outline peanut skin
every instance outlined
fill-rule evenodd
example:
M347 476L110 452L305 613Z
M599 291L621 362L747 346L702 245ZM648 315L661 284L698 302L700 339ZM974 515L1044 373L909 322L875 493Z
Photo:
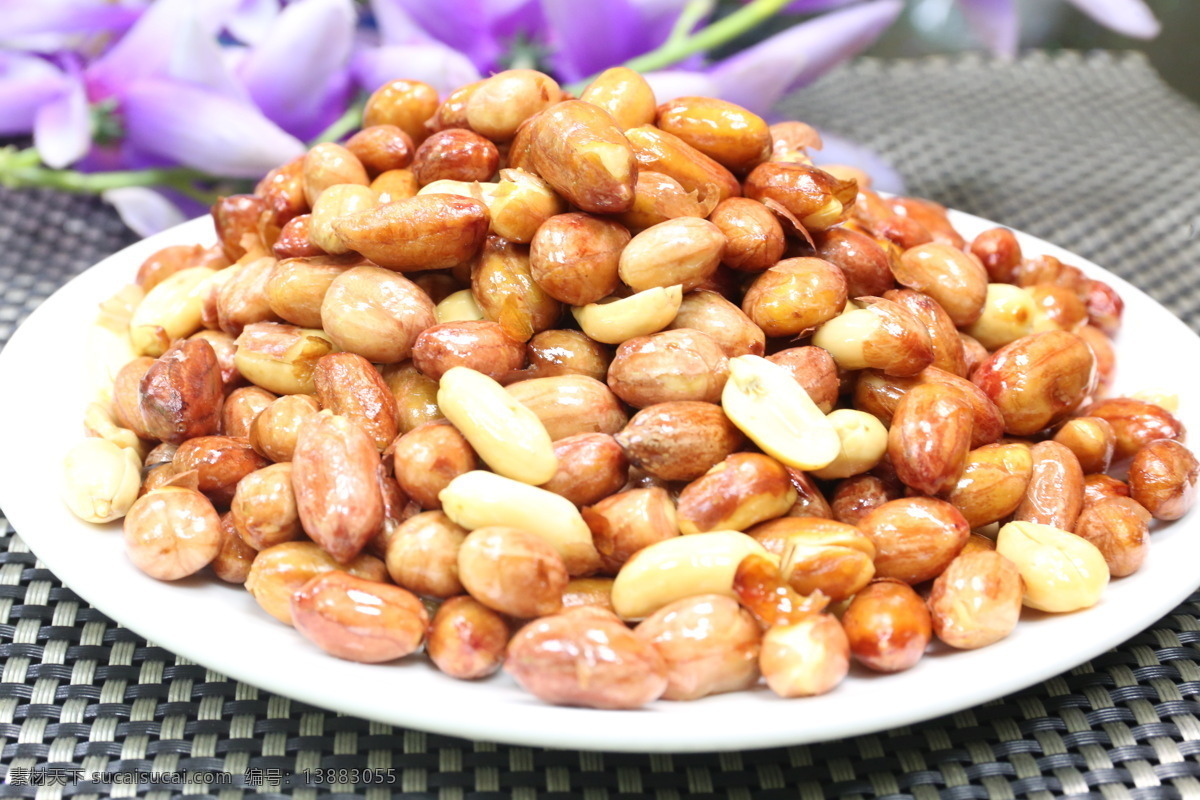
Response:
M488 216L486 207L477 201L457 195L428 194L390 203L337 218L333 223L334 231L347 247L364 255L379 266L403 272L451 267L468 260L480 249L487 234Z
M292 621L299 632L323 650L339 658L366 663L382 663L400 658L416 650L422 642L429 619L421 600L408 591L392 585L364 579L336 569L314 577L293 595L291 602Z
M509 637L508 625L501 615L468 596L464 595L448 599L439 608L431 622L426 643L426 651L435 665L444 673L460 680L471 680L485 677L495 672L501 667Z

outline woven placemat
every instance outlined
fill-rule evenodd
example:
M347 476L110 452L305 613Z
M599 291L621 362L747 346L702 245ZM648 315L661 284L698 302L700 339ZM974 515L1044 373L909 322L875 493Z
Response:
M0 519L0 797L211 796L406 796L480 800L504 797L600 800L614 795L662 798L1048 798L1061 795L1103 798L1200 798L1200 592L1141 635L1074 670L1019 694L930 722L841 741L739 753L672 755L589 753L479 743L403 729L330 713L238 683L153 645L96 612L54 578ZM1169 90L1139 56L1031 56L1009 66L972 58L904 63L859 62L795 96L792 115L878 150L897 166L911 192L1027 230L1089 257L1147 291L1198 330L1200 319L1200 111ZM49 292L102 257L134 239L107 209L94 200L43 192L0 192L0 342ZM447 714L471 714L467 698ZM174 785L186 771L192 784ZM9 382L2 391L28 390Z

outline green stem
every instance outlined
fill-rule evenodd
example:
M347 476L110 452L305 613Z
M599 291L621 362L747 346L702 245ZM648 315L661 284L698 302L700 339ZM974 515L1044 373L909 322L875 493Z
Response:
M668 46L677 44L685 40L691 33L696 24L706 15L712 12L716 0L689 0L681 12L664 45Z
M365 102L362 98L357 98L350 105L344 113L328 127L312 140L311 145L336 141L362 124Z

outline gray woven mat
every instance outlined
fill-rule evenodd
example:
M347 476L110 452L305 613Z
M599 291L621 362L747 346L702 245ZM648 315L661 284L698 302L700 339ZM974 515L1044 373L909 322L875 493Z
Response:
M415 798L605 798L610 796L811 798L832 797L1046 798L1063 795L1103 798L1200 798L1200 593L1141 635L1069 673L1005 699L915 726L817 745L717 755L635 755L573 752L478 743L391 727L322 711L225 678L146 642L89 607L45 569L0 519L0 774L0 795L38 798L188 794L294 796L408 793ZM1008 67L970 58L893 64L865 61L797 95L793 113L819 127L860 141L887 155L906 178L911 191L1046 237L1125 276L1200 330L1200 111L1169 91L1140 57L1033 56ZM42 192L0 192L0 343L32 308L65 280L132 239L110 212L93 201ZM180 787L148 780L185 771L229 783ZM316 782L304 771L358 770L359 782ZM50 777L52 785L15 785L30 768ZM147 781L128 785L103 774L122 772ZM447 713L471 714L467 693L462 706Z

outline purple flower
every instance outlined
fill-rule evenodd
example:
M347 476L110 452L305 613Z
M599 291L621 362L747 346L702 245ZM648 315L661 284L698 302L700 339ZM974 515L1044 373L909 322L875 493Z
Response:
M545 27L538 0L458 0L454 2L431 3L426 0L370 0L385 46L413 44L441 45L464 56L482 72L492 72L501 69L510 44L519 37L532 38ZM601 4L577 3L577 8Z
M48 100L62 95L71 85L71 80L59 67L42 58L17 52L0 50L0 108L4 109L0 117L0 137L27 134L32 130L39 111Z
M994 54L1010 59L1016 56L1019 44L1019 24L1016 0L957 0L969 27L978 39ZM1124 35L1147 39L1157 36L1161 26L1143 0L1067 0L1100 24Z
M47 52L77 49L89 43L89 37L98 34L118 36L131 27L146 9L146 0L115 2L109 0L0 0L0 17L3 21L0 40L7 47Z

